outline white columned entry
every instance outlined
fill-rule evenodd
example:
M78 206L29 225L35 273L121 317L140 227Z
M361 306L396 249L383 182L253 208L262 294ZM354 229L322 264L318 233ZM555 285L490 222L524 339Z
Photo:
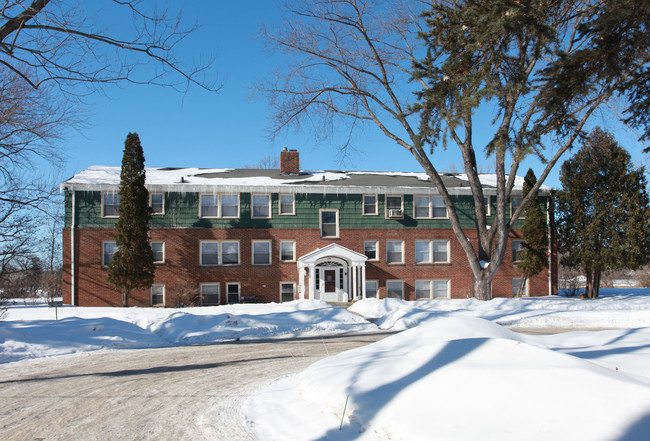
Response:
M305 274L305 269L304 264L300 263L298 264L299 270L299 285L298 283L299 299L304 301L305 297L305 288L304 284Z

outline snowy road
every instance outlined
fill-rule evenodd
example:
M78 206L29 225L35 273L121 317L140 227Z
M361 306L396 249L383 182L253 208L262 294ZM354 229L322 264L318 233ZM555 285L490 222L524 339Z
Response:
M391 334L382 333L350 336L197 346L153 349L107 351L10 363L0 366L0 440L252 440L246 429L240 409L246 398L260 386L282 375L300 371L321 358L376 341Z

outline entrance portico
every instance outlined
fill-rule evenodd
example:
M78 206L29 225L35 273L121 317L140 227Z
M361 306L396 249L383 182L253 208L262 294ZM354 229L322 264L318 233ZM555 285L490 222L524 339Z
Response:
M365 298L365 268L366 256L336 244L331 244L298 258L299 279L298 292L301 299L309 298L335 302L348 302ZM305 289L305 277L308 273L308 290Z

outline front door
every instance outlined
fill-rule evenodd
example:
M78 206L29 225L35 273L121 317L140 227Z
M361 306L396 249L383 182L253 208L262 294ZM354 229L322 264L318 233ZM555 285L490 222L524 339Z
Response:
M338 285L341 274L342 268L333 268L323 268L321 271L321 278L320 282L321 288L321 299L325 301L334 301L332 302L340 301L340 294L341 290Z

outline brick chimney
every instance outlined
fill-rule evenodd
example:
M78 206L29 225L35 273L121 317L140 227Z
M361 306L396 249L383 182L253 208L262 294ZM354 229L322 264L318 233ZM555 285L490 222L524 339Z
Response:
M289 150L285 147L281 152L280 159L280 169L281 173L286 174L299 174L300 170L299 157L299 153L296 149Z

